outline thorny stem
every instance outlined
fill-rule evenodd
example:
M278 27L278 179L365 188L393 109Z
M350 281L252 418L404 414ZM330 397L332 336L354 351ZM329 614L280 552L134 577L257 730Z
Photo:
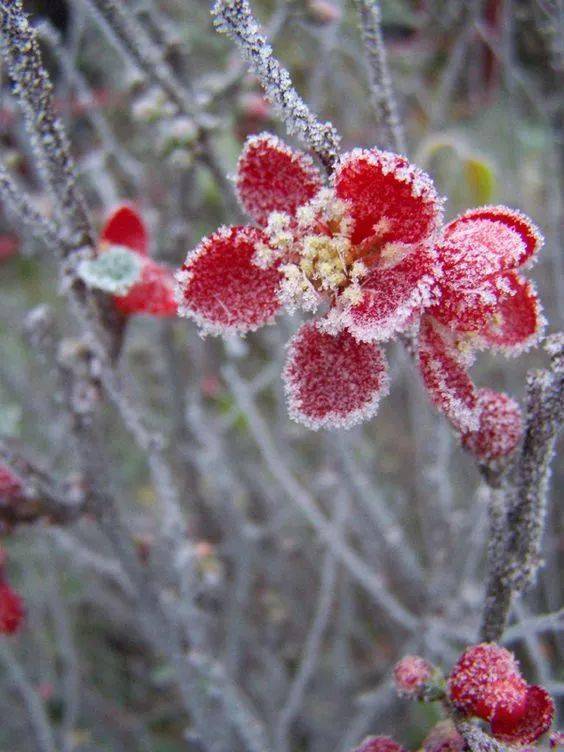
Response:
M318 121L295 90L288 71L280 65L254 17L250 6L247 0L217 0L212 12L218 30L227 34L236 42L249 66L259 79L268 99L272 102L286 126L288 133L296 135L320 160L330 175L338 157L340 138L332 124L328 122L323 124Z
M381 133L380 142L383 148L390 149L398 153L405 153L405 142L402 125L398 113L389 71L388 61L382 32L381 19L381 9L379 0L356 0L359 14L365 54L368 66L371 96L377 119L377 125Z
M527 415L524 442L513 469L511 481L506 482L499 498L497 491L492 491L491 512L491 539L488 560L488 583L481 630L481 640L499 641L506 626L513 597L533 584L542 562L541 551L547 504L551 462L554 456L556 440L564 417L564 334L550 336L545 345L552 358L551 368L529 373L527 380Z

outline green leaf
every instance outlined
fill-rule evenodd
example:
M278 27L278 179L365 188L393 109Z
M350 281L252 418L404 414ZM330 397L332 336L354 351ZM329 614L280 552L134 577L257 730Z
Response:
M142 261L137 254L122 246L114 245L105 250L95 259L82 261L78 268L78 275L89 287L120 296L125 295L140 278L142 269Z
M474 202L479 205L491 202L495 187L495 177L492 168L484 160L471 156L464 159L464 171L467 183Z

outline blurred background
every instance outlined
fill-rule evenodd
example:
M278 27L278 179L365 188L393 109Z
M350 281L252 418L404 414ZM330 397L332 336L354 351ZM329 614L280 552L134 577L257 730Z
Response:
M27 752L38 748L37 717L50 729L57 750L174 752L212 749L196 729L198 716L218 731L217 749L249 749L237 729L252 709L276 752L348 752L368 733L391 734L410 749L417 749L439 715L435 707L397 700L390 682L391 667L403 654L417 652L448 670L464 646L476 640L482 602L487 526L485 495L475 466L428 403L412 363L399 345L388 346L393 388L373 422L345 433L313 433L288 421L280 380L285 342L297 326L292 318L242 340L201 340L192 322L138 317L129 322L119 368L149 430L165 435L186 529L174 559L183 583L171 582L158 544L163 512L149 454L138 447L113 407L103 404L98 422L108 462L104 466L127 534L183 635L180 644L192 661L184 675L150 622L139 583L131 582L107 533L88 515L69 525L5 526L0 544L8 553L10 579L26 602L26 623L19 635L0 638L0 752ZM382 2L385 40L411 159L433 176L440 192L448 197L447 218L479 204L504 203L530 215L547 240L531 276L538 287L551 332L559 329L564 306L561 203L563 18L558 2L515 0ZM39 25L45 61L54 79L56 107L68 130L83 189L97 228L114 205L126 198L137 203L151 230L151 255L177 268L203 235L240 220L217 178L199 156L191 119L170 109L165 97L130 62L85 1L24 0L32 22ZM80 329L61 292L55 253L21 229L0 204L0 433L28 448L40 463L68 484L79 481L55 367L29 327L29 311L42 304L50 307L46 337L76 354ZM266 129L287 137L229 40L215 33L206 0L122 0L121 4L160 48L189 94L203 111L221 171L232 176L245 136ZM378 145L354 5L336 0L256 0L253 5L302 96L319 117L332 120L343 136L343 148ZM559 701L564 693L562 588L560 576L564 547L561 507L562 465L552 475L553 490L539 583L517 606L506 642L518 654L528 680L542 682ZM21 117L3 70L0 109L3 160L45 214L52 211L52 198L41 186ZM513 361L485 352L474 369L475 380L523 399L526 370L546 365L546 354L538 350ZM347 543L344 558L324 543L311 508ZM234 687L238 717L224 720ZM416 619L413 625L397 617L396 604ZM220 663L207 673L200 668L209 658Z

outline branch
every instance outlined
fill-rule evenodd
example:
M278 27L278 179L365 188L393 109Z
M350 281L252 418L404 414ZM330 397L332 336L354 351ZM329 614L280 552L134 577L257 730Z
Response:
M55 114L52 98L52 84L43 63L36 33L23 11L21 0L0 0L1 15L0 28L4 57L25 117L26 124L43 176L56 198L56 209L72 231L67 252L85 246L94 244L94 236L83 197L76 184L76 172L69 145L62 122Z
M239 47L244 58L260 81L268 98L276 108L286 127L288 133L296 135L321 161L330 175L338 156L340 138L334 126L328 122L323 124L318 121L295 90L288 71L280 65L254 17L250 6L247 0L218 0L212 11L217 29L231 37Z
M550 468L555 451L556 440L564 417L564 334L556 334L547 339L545 346L552 360L550 369L528 373L527 419L523 445L513 470L513 482L505 487L500 497L495 491L492 497L492 537L488 566L489 576L480 638L489 641L499 641L506 625L513 597L533 584L542 562L541 551L548 499Z
M381 132L381 146L399 153L405 153L405 142L402 125L398 113L389 71L388 61L382 32L381 19L381 10L379 0L356 0L358 9L370 84L371 95L373 106Z

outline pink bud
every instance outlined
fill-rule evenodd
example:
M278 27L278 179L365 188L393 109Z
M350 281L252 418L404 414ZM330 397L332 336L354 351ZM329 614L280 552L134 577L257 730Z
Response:
M398 693L405 696L412 696L416 694L430 678L433 670L431 664L419 656L411 655L407 655L398 662L394 669L394 679Z

